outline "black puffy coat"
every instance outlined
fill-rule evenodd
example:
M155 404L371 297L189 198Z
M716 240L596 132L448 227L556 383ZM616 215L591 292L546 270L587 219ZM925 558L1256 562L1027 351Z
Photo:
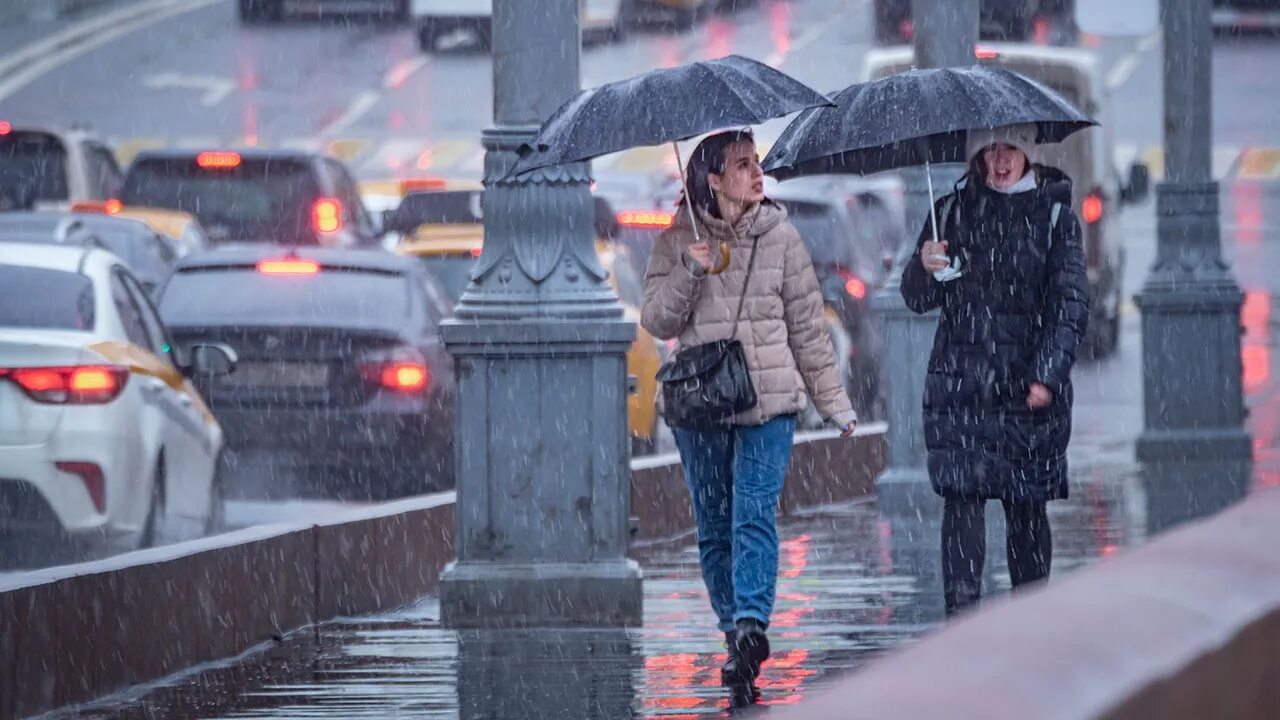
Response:
M929 472L934 490L942 496L1042 501L1065 498L1068 492L1066 452L1071 433L1072 390L1070 373L1089 318L1089 294L1079 221L1071 210L1071 181L1057 169L1036 166L1037 189L1009 196L989 189L982 181L965 177L952 195L938 200L939 226L951 257L960 256L963 276L943 284L920 264L920 247L933 235L927 219L914 256L904 269L901 291L908 306L918 314L941 308L924 391L924 419ZM1026 405L1030 385L1038 381L1054 393L1050 407L1032 412ZM1054 204L1060 205L1056 223L1051 224Z

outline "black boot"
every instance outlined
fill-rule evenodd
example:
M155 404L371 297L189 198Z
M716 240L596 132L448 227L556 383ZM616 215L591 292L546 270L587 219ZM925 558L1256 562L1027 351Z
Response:
M740 655L749 669L753 679L759 675L761 664L770 656L770 647L763 623L749 618L745 618L736 622L736 630L734 643Z
M728 657L721 670L722 684L730 691L730 703L732 707L744 707L753 703L761 697L754 681L755 676L751 671L749 666L742 656L736 644L737 630L725 632L725 640Z

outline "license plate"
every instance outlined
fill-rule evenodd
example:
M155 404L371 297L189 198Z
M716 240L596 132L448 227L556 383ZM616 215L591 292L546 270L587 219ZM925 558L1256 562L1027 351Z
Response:
M234 372L225 379L228 384L246 387L324 387L329 383L329 365L318 363L265 363L243 362L238 364Z

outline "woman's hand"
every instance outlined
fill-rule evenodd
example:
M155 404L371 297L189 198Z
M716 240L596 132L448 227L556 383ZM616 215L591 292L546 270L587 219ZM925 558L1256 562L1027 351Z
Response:
M841 428L841 437L846 438L851 436L855 433L857 425L857 421L853 421Z
M947 256L948 243L944 240L943 242L936 242L928 241L922 244L920 255L921 263L927 272L932 273L947 268L950 264L950 260Z
M685 251L691 259L708 271L713 268L710 247L706 241L691 244Z
M1053 393L1045 385L1038 383L1031 383L1027 400L1027 405L1029 409L1034 410L1044 409L1050 405L1053 399Z

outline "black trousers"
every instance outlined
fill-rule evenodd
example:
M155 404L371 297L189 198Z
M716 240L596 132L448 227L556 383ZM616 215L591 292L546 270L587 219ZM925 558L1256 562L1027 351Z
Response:
M941 537L945 612L949 616L976 603L981 599L983 571L986 553L985 500L948 497L945 501ZM1006 545L1011 582L1015 589L1048 577L1052 558L1051 533L1044 502L1013 502L1006 500L1001 502L1005 513L1007 529Z

